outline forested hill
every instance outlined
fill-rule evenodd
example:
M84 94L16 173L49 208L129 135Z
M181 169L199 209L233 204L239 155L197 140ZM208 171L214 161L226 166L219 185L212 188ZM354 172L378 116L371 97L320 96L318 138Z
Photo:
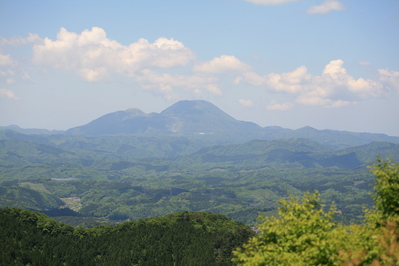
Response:
M90 229L76 228L61 223L37 212L12 208L0 209L0 251L1 265L161 265L232 265L232 250L240 246L255 234L248 226L221 215L198 212L185 212L133 222L125 222L116 226L98 226Z

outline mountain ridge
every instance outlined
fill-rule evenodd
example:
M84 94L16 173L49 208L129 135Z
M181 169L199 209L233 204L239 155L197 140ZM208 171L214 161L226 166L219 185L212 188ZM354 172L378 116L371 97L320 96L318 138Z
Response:
M399 143L399 137L373 133L361 133L328 129L320 130L307 126L297 129L289 129L276 126L270 126L262 127L252 122L240 121L232 117L211 103L203 100L186 100L177 102L159 113L146 113L134 107L123 111L118 111L106 114L84 125L71 128L63 132L57 131L49 131L37 129L22 129L16 126L0 127L0 131L10 129L20 133L34 135L47 135L51 136L59 134L70 136L152 136L160 138L177 136L200 140L218 144L241 143L256 139L267 140L302 138L318 142L337 150L366 144L376 141L382 141L394 143Z

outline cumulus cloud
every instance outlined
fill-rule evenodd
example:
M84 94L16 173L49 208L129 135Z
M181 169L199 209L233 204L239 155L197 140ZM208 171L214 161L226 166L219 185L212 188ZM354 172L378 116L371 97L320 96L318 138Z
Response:
M241 106L245 107L249 107L253 105L253 102L251 100L241 99L237 102L239 102Z
M19 100L20 98L16 96L15 95L12 91L4 88L0 88L0 97L3 98L7 98L12 99Z
M269 110L276 110L281 111L288 110L292 108L293 104L288 102L286 103L281 103L283 104L277 103L277 101L276 100L272 100L270 104L265 107Z
M43 40L37 34L33 34L29 33L28 37L24 38L20 37L21 36L6 38L0 38L0 46L9 45L14 46L18 46L25 45L29 43L41 42Z
M307 11L308 14L325 14L335 10L337 11L341 10L345 10L345 6L340 2L336 0L325 0L321 5L317 5L310 7Z
M277 5L289 2L294 2L299 0L246 0L244 1L250 2L255 4L266 5Z
M276 73L272 73L267 75L262 75L252 72L243 73L243 80L251 85L264 87L272 91L284 93L294 96L297 103L308 105L317 105L327 107L340 107L351 104L355 104L358 99L388 95L393 90L399 90L399 71L394 71L379 69L379 79L375 80L360 78L356 79L348 73L346 69L343 67L344 61L339 59L330 61L324 68L321 76L314 76L310 74L305 66L301 66L294 70L295 71L280 74ZM274 110L279 109L289 108L291 105L280 105L274 102L267 107Z
M111 71L130 76L139 71L147 67L167 68L186 65L195 58L193 52L187 48L180 42L173 39L161 38L152 43L145 39L141 39L129 45L125 46L114 40L107 38L106 33L102 28L94 27L90 30L85 30L79 34L72 32L68 32L65 28L61 28L55 41L45 37L42 43L35 44L33 48L33 62L37 64L44 65L59 69L76 71L85 79L89 81L97 81L108 78L108 73Z
M242 62L234 56L223 55L219 57L217 57L207 62L199 63L195 65L193 70L197 72L213 73L232 72L232 71L239 72L249 71L251 68L250 66Z
M305 66L301 66L292 72L279 74L273 73L263 76L252 72L244 73L245 78L248 83L252 85L260 86L264 85L278 91L290 93L296 93L302 89L302 83L310 79L311 75L307 73L307 69Z

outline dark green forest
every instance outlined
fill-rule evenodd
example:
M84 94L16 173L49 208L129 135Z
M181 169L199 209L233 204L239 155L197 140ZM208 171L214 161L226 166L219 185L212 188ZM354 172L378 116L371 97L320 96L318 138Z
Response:
M248 226L221 215L198 212L183 212L155 218L126 222L114 226L110 225L103 225L88 229L63 224L41 213L13 208L2 208L0 212L0 251L1 265L231 265L232 251L247 241L254 233Z

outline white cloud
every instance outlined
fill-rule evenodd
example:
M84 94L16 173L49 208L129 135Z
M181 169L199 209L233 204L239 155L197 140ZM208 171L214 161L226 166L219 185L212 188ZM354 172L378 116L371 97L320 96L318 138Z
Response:
M308 14L325 14L335 10L339 11L340 10L345 10L345 6L340 2L336 0L325 0L321 5L317 5L310 7L307 11Z
M17 64L15 60L12 59L10 55L4 55L0 53L0 66L10 66L15 65Z
M296 93L302 89L302 83L310 79L311 75L307 73L307 69L305 66L301 66L292 72L280 74L272 73L265 76L262 76L252 72L244 73L245 79L249 84L259 86L264 85L268 87L272 88L277 91L280 91L290 93Z
M369 66L372 64L370 62L364 61L359 61L358 64L361 65L365 66Z
M173 98L174 94L173 89L181 88L185 89L189 89L193 90L196 94L200 94L202 89L204 89L218 95L222 95L221 91L218 87L216 83L217 79L213 77L200 75L173 75L165 73L160 74L152 70L148 69L144 69L141 72L134 75L135 80L144 88L150 90L158 91L163 93L167 98Z
M266 5L277 5L289 2L294 2L299 0L246 0L244 1L250 2L255 4Z
M69 32L64 28L60 29L56 40L45 38L42 43L33 45L33 62L59 69L75 71L88 81L98 81L108 76L108 72L113 71L124 75L131 76L135 73L147 67L167 68L186 65L195 58L193 52L187 48L180 42L173 39L161 38L152 43L145 39L140 39L136 42L126 46L119 43L106 37L106 33L102 28L94 27L90 30L85 30L80 34Z
M207 62L199 63L197 63L194 67L194 71L198 72L213 73L229 72L233 71L242 72L248 71L252 68L250 66L242 62L235 57L233 56L223 55L219 57L217 57Z
M253 105L253 102L251 100L241 99L237 102L239 102L241 106L245 107L249 107Z
M333 100L315 96L314 97L310 96L311 97L304 95L303 96L299 96L295 101L304 105L308 105L321 106L329 108L333 108L345 106L357 103L355 102L348 101L342 100Z
M221 90L220 90L216 84L208 84L204 86L207 91L208 89L208 91L217 95L221 95L223 94Z
M379 79L380 82L386 86L389 90L396 89L399 94L399 71L391 71L387 69L379 69L378 71L380 76Z
M391 92L393 87L399 91L399 71L379 70L380 79L375 80L360 78L356 79L347 73L347 70L343 67L344 61L339 59L330 61L324 68L321 76L314 76L310 74L305 66L301 66L291 72L279 74L273 73L266 75L262 75L252 72L243 73L243 80L251 85L264 87L271 91L285 93L294 96L296 102L306 105L318 105L326 107L339 107L356 103L357 99L376 97L387 95ZM288 108L290 105L280 105L274 102L267 108L275 109L282 108L280 109Z
M293 106L293 104L288 102L286 103L281 103L283 104L277 103L277 101L276 100L272 100L270 104L265 107L269 110L275 110L282 111L291 109Z
M9 45L14 46L18 46L25 45L29 43L39 42L43 40L36 34L32 34L30 32L27 38L23 38L19 36L15 37L5 38L0 38L0 46Z
M107 71L104 67L100 67L102 68L92 69L83 69L79 70L79 75L80 73L81 77L88 81L95 82L109 79L109 75Z
M0 97L3 98L3 97L11 99L19 100L20 98L16 96L15 95L12 91L4 88L0 88Z

